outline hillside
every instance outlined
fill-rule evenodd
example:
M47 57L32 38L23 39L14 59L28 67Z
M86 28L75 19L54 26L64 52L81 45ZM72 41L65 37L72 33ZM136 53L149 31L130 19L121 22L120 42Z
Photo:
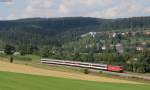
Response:
M118 30L131 29L132 27L132 30L139 28L149 28L150 26L150 17L137 17L131 18L111 19L101 19L97 18L81 17L67 17L65 18L32 18L16 20L2 21L0 21L0 44L2 45L1 48L7 43L12 44L18 46L23 44L38 45L38 46L45 45L56 46L60 46L66 42L71 42L69 41L77 40L80 35L86 33L90 31L101 31Z
M137 17L131 18L109 19L104 19L85 17L67 17L65 18L33 18L14 20L4 21L0 21L0 46L1 54L8 54L10 54L5 51L10 51L10 52L14 51L18 52L22 55L31 54L35 54L42 57L46 58L50 58L66 60L70 60L83 61L88 62L101 63L124 66L125 70L133 72L138 72L143 73L150 72L150 44L150 39L149 41L150 33L150 17Z

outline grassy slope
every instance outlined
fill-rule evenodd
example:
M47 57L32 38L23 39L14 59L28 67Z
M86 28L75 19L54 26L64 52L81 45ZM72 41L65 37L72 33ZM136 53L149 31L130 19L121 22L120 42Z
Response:
M47 77L41 76L37 76L21 74L5 72L0 72L0 90L150 90L150 86L148 85L139 85L123 84L107 83L103 83L87 81L75 80L60 78Z
M32 55L25 55L27 56L23 56L24 58L25 57L33 59L31 60L33 61L25 60L24 60L20 58L19 58L19 60L17 55L14 59L14 63L19 64L31 66L45 69L52 70L60 71L67 72L79 73L83 73L83 69L79 68L69 67L63 66L51 65L51 68L49 65L43 64L40 63L40 56ZM0 60L4 61L9 62L9 56L3 55L0 54ZM22 57L22 56L20 56L18 57Z
M51 66L43 64L40 64L40 57L35 55L25 55L27 56L22 56L25 57L33 59L31 60L33 61L24 60L20 58L18 59L19 58L15 58L14 63L21 64L29 66L30 66L46 69L56 71L68 72L81 74L82 73L83 75L83 69L79 68L69 67L63 66L51 65ZM118 77L106 74L102 74L101 72L101 74L97 72L96 73L94 72L92 73L90 73L90 74L98 76L108 77L112 78L113 77L123 80L127 80L139 82L144 83L150 83L149 81L142 80L138 79L130 78L126 78ZM9 62L9 57L5 55L0 54L0 60L4 61ZM19 57L21 57L20 55Z

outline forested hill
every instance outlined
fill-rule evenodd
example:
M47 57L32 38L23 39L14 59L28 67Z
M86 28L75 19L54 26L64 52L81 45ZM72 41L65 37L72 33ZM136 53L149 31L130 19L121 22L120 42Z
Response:
M149 28L150 26L150 17L137 17L131 18L111 19L101 19L97 18L81 17L68 17L64 18L33 18L14 20L4 21L0 21L0 43L2 48L3 46L3 45L7 43L19 46L20 45L24 44L41 45L55 45L59 46L60 44L74 40L75 40L82 34L86 33L90 31L98 31L119 30L139 28Z

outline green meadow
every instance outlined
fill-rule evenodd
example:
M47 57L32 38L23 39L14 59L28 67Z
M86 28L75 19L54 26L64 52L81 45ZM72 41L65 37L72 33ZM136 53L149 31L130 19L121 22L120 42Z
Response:
M97 82L87 81L77 80L61 78L50 77L40 76L31 75L23 74L14 73L6 72L0 72L0 90L150 90L150 85L144 84L143 85L129 84L111 83Z

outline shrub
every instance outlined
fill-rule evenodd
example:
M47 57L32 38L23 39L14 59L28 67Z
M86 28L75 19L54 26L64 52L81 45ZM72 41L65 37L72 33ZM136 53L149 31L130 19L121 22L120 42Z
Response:
M84 74L89 74L91 72L87 69L84 69Z

